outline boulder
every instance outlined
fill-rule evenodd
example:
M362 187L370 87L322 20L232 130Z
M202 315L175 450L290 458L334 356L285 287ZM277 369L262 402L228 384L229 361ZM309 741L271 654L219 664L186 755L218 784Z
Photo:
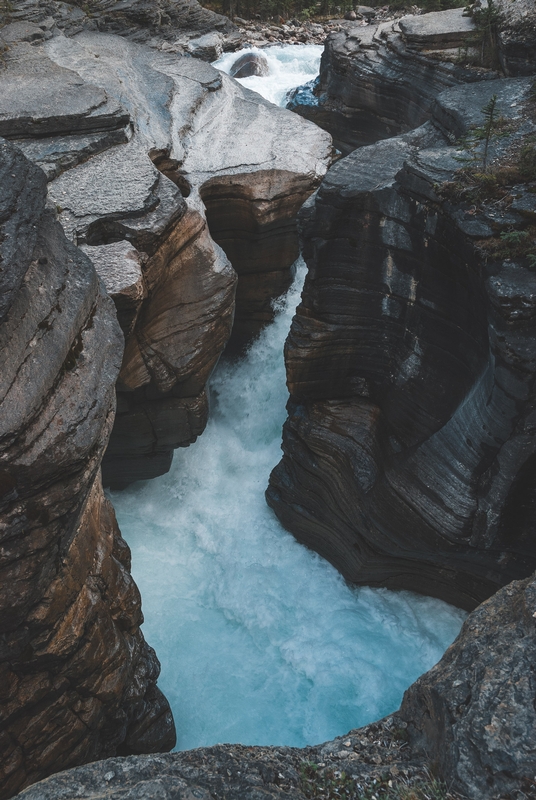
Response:
M497 26L497 39L501 66L505 74L510 76L531 75L536 72L536 9L532 0L516 0L515 4L504 0L495 0L494 4L499 16Z
M476 32L476 27L472 18L466 14L462 8L430 13L417 16L409 15L400 19L398 24L403 38L409 47L419 50L444 50L452 48L462 48L474 42Z
M222 55L224 38L219 32L211 32L199 37L191 39L187 43L186 48L187 52L196 58L211 62L216 60Z
M139 753L172 748L176 736L169 706L156 686L159 667L153 650L145 643L139 627L142 620L139 592L131 577L129 551L118 530L113 510L101 491L100 464L112 428L115 404L114 387L120 366L123 345L113 306L87 257L68 240L51 210L45 208L46 176L10 144L2 140L0 147L0 338L3 365L0 381L0 507L2 518L0 573L0 655L2 726L0 736L0 797L5 798L52 772L121 752Z
M433 761L448 784L473 800L514 796L533 797L536 786L536 714L534 700L533 674L536 655L536 576L514 583L501 590L470 615L457 639L437 665L413 684L405 694L401 709L401 717L408 722L408 731L413 747Z
M230 75L235 78L245 78L253 76L265 76L269 74L269 66L266 57L260 53L249 52L242 55L234 62L229 71Z

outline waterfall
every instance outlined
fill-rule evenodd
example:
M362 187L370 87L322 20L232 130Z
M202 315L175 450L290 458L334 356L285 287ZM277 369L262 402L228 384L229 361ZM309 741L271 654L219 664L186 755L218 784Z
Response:
M263 498L270 471L280 458L281 428L285 418L286 391L283 346L306 270L300 261L295 283L278 308L277 316L239 363L221 363L211 381L211 416L206 430L195 445L176 452L170 474L112 495L121 529L133 552L132 570L143 597L144 633L163 665L159 684L170 701L178 727L178 749L228 742L301 746L321 742L395 711L407 686L439 659L456 635L466 614L442 602L409 593L367 588L350 588L331 565L299 544L280 525Z

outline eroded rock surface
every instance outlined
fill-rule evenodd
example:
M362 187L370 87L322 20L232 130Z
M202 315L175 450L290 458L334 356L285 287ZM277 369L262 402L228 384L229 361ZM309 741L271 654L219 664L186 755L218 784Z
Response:
M536 566L532 474L536 448L533 420L535 363L533 310L536 279L527 259L490 257L486 244L514 225L526 229L535 212L534 195L521 189L523 216L512 205L452 203L437 192L460 168L456 149L442 145L446 138L456 138L482 118L480 110L495 93L500 111L518 132L535 130L527 110L531 79L511 79L456 87L440 95L434 114L435 125L356 151L333 166L304 216L305 257L310 270L286 346L287 379L291 396L283 438L284 459L272 473L267 498L283 524L301 541L321 553L353 582L416 590L470 609L510 580L528 575Z
M174 448L192 443L205 426L208 408L204 385L229 338L235 314L234 342L238 348L251 339L273 315L271 300L287 289L299 247L295 219L299 207L320 181L331 160L331 137L289 112L272 106L201 61L153 50L107 34L83 32L71 40L52 27L51 37L31 39L32 29L16 23L2 30L4 41L10 41L1 78L8 90L0 100L0 127L13 140L44 169L49 179L49 197L70 240L84 247L114 297L127 342L118 386L119 396L117 421L104 464L104 481L118 486L167 471ZM239 277L235 315L236 272Z
M322 58L319 78L313 84L297 88L291 97L288 107L329 131L333 136L335 144L345 155L356 148L412 130L429 119L433 103L438 94L451 86L498 77L496 73L478 66L481 50L478 46L480 33L472 19L463 15L462 8L448 11L405 17L398 21L383 22L364 27L357 23L347 22L328 36ZM512 74L518 74L512 66Z
M534 576L523 581L515 582L502 589L469 616L458 638L438 664L413 684L405 694L400 714L409 724L408 730L413 746L437 764L446 780L471 798L491 798L515 796L518 791L530 799L536 791L536 713L534 701L534 666L536 654L536 580Z
M3 355L0 382L0 497L2 549L0 563L0 796L7 797L54 771L121 752L133 753L171 749L175 738L171 709L155 684L160 669L153 650L145 643L139 627L142 621L139 593L130 575L129 549L119 533L112 508L101 493L100 464L112 426L115 406L114 389L124 345L113 307L87 257L67 240L51 210L45 210L46 176L9 143L0 141L0 347Z
M178 36L183 37L184 43L207 33L220 32L223 41L229 40L229 49L234 50L240 43L236 27L228 18L210 11L195 0L129 0L119 3L111 3L106 0L88 0L84 2L63 2L59 0L20 0L12 4L6 4L0 10L0 23L15 23L26 27L25 40L30 41L51 38L51 28L55 25L68 36L74 36L82 31L93 31L108 32L124 36L135 41L146 42L158 48L164 43L176 41ZM40 28L42 33L36 32L35 27Z

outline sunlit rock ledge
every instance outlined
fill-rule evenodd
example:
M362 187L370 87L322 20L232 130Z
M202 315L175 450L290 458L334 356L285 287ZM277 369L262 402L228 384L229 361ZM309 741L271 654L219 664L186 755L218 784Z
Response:
M332 159L331 137L290 112L275 107L202 61L148 49L111 35L85 32L70 40L54 28L52 37L31 39L32 26L27 24L17 42L17 24L4 28L2 34L10 43L1 77L0 134L12 140L48 174L49 200L70 239L91 256L94 247L96 268L115 301L126 338L125 355L118 383L118 416L104 465L104 481L117 486L167 472L174 448L192 443L205 427L208 409L204 386L230 335L234 320L233 346L240 349L272 316L271 300L288 289L299 248L295 222L297 211L324 175ZM235 311L236 272L239 277ZM131 273L136 261L139 275Z

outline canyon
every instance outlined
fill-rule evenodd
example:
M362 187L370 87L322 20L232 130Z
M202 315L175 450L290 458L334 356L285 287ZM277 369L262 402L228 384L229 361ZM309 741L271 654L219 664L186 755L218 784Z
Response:
M289 111L277 108L205 63L215 53L206 39L216 29L221 50L240 45L234 25L193 3L133 3L112 12L101 2L90 13L68 4L26 0L0 34L0 324L3 360L0 440L2 693L0 795L21 797L308 798L314 784L345 772L356 788L388 780L423 781L432 763L451 788L471 798L531 797L535 786L534 635L536 550L534 544L534 274L530 258L536 209L531 154L536 133L534 12L525 0L500 20L495 63L475 63L475 23L457 10L368 25L341 21L328 38L318 82L294 91ZM285 348L289 401L282 460L272 473L266 499L287 530L336 566L349 582L422 592L473 611L442 660L408 689L399 712L332 742L302 749L222 746L169 755L176 733L168 702L156 685L160 666L142 635L140 596L130 574L130 554L101 485L120 487L167 472L174 449L193 443L208 423L207 382L225 346L239 354L274 316L272 301L289 288L301 238L308 275ZM463 185L457 142L482 125L483 111L493 101L502 135L488 136L489 160L508 173L498 191Z

